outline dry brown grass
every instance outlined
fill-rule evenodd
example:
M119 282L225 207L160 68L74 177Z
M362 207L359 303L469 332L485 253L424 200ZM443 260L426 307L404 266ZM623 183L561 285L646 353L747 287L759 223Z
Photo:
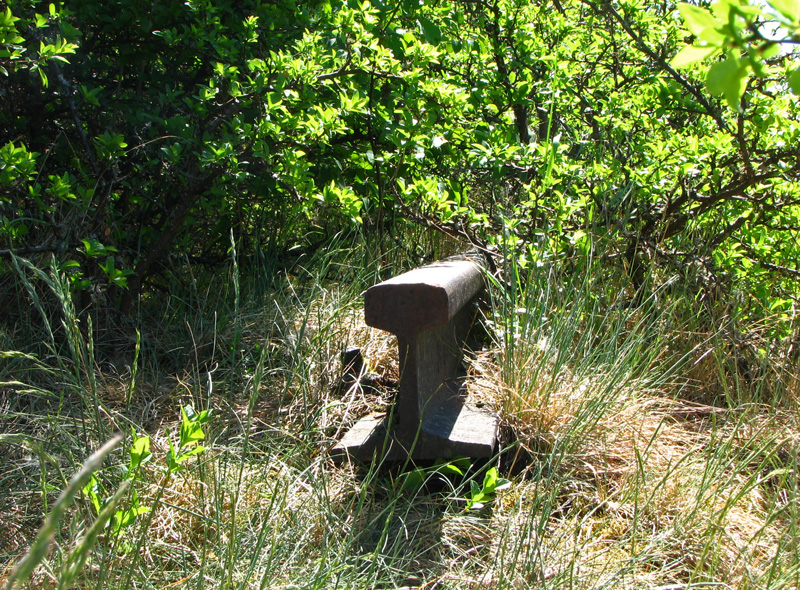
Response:
M402 490L395 469L332 464L326 450L361 415L387 409L393 388L338 387L341 349L350 344L361 347L369 368L389 382L398 380L396 344L392 336L366 326L352 292L324 284L286 287L265 310L243 305L236 321L215 332L213 322L164 330L153 357L180 346L191 351L164 372L145 362L130 400L129 372L100 369L98 393L109 425L129 419L151 438L155 457L136 486L141 504L157 509L145 534L133 527L116 540L108 536L90 563L80 587L92 587L103 570L106 588L122 588L126 579L138 587L189 588L234 586L247 589L310 588L654 588L680 590L714 585L736 589L797 587L798 493L800 426L796 372L767 373L771 391L782 391L783 405L756 404L751 387L766 380L722 382L719 359L700 348L684 373L660 384L608 366L583 367L566 355L557 363L551 341L517 342L513 354L501 349L477 351L471 361L468 389L472 400L495 408L515 440L512 486L481 511L464 510L470 482L453 478L439 489ZM189 403L215 409L208 452L192 459L183 473L164 480L167 428L175 437L179 406ZM18 470L24 509L0 501L0 526L26 527L32 511L42 508L36 472L23 469L25 450L16 445L6 457ZM87 503L66 524L60 541L66 548L92 519ZM28 415L4 423L32 434L49 432L55 422ZM36 529L32 527L8 553L4 572ZM51 472L45 482L57 489L63 482ZM62 432L57 451L65 450L69 437ZM44 573L35 579L44 586L53 583ZM74 436L75 423L59 426ZM737 405L712 402L749 400Z
M502 410L504 420L533 460L527 471L561 488L543 492L540 482L522 481L495 506L494 517L501 532L492 561L501 560L509 547L530 548L544 566L511 583L512 587L546 583L566 577L578 587L629 587L683 585L706 580L736 588L760 587L774 563L777 549L785 546L787 499L797 491L798 412L766 406L721 407L702 404L679 397L666 397L633 381L617 392L606 388L601 373L580 380L567 367L556 367L547 357L547 350L539 343L516 351L525 353L508 383L497 355L478 355L472 387ZM605 408L587 430L580 414L596 396L606 396ZM558 474L542 472L541 466L569 439L569 452L557 464ZM537 374L538 384L525 380L525 374ZM548 502L531 500L550 493Z

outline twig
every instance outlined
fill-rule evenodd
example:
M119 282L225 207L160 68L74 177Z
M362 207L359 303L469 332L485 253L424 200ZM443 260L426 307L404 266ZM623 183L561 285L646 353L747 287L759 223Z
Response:
M730 132L730 127L724 119L708 101L701 91L691 84L680 74L665 60L648 46L643 40L630 26L612 5L609 0L602 0L602 4L645 54L657 62L659 66L667 72L705 108L707 113L713 118L721 130L726 132ZM594 3L587 0L582 1L597 11L597 8Z
M16 256L47 252L62 252L78 246L75 244L67 244L63 243L58 245L46 246L32 246L20 248L16 248L0 249L0 256Z

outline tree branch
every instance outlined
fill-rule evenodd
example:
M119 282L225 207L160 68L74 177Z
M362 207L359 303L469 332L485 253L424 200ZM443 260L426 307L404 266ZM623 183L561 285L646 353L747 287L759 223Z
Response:
M707 114L712 117L722 131L731 132L730 127L718 111L709 102L703 92L694 86L684 77L679 73L664 59L659 54L652 50L632 28L613 6L609 0L601 0L602 6L622 27L638 46L640 50L652 59L699 102L706 110ZM582 1L597 11L596 5L588 0Z

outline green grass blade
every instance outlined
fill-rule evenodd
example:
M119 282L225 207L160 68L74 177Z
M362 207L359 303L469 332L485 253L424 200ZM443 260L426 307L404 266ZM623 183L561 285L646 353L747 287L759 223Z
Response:
M69 587L85 563L98 537L115 513L117 506L129 488L131 480L125 480L102 509L95 521L68 556L60 577L58 586L59 590Z
M98 469L106 457L122 440L122 434L117 434L97 451L88 458L82 467L70 480L68 484L52 507L33 543L27 553L17 564L10 576L5 587L6 590L12 590L16 583L22 584L31 574L35 568L44 558L61 520L65 512L75 497L84 487L93 473Z

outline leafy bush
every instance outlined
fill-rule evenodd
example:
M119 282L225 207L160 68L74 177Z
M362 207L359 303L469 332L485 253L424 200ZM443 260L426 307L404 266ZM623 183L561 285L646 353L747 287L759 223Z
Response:
M28 0L14 0L0 19L0 65L6 78L0 114L0 208L3 256L53 254L81 296L81 310L94 301L129 312L140 296L166 288L180 258L212 265L226 259L232 233L245 257L285 255L293 245L319 246L326 236L351 229L392 234L401 219L428 226L486 248L513 245L523 266L571 258L603 241L604 264L625 270L630 294L640 293L651 266L659 267L662 285L677 278L693 289L692 297L721 316L729 308L746 321L775 317L773 337L786 341L796 336L800 209L800 129L796 96L796 1L786 0L755 6L743 0L719 2L711 11L685 3L679 8L695 44L688 46L677 9L671 4L557 1L552 6L514 0L480 3L357 2L273 3L197 0L159 5L118 0L67 7ZM786 38L766 38L775 23L784 28Z

